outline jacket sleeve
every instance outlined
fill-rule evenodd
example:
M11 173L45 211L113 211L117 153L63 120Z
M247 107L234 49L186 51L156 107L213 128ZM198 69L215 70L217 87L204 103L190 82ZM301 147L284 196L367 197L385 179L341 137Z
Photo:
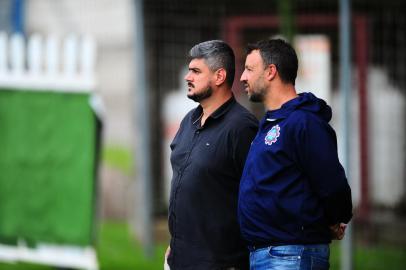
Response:
M337 224L341 222L348 223L352 216L352 205L351 190L348 184L344 169L339 161L337 151L337 141L335 133L331 126L326 122L319 119L315 116L309 116L301 122L297 138L299 163L302 170L309 180L311 188L320 198L325 208L325 213L329 225Z

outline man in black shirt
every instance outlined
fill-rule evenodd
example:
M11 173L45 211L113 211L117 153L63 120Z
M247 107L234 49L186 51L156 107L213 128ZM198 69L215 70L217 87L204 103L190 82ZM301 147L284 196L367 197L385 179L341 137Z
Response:
M196 108L192 110L185 116L171 145L171 163L173 171L169 208L169 228L171 236L171 241L166 254L166 258L171 270L192 270L248 269L248 251L245 244L241 239L239 227L237 221L237 208L239 183L246 156L257 129L257 119L236 101L232 93L231 88L234 79L235 67L234 52L224 41L213 40L198 44L190 50L190 56L189 71L185 77L188 87L187 97L201 104Z

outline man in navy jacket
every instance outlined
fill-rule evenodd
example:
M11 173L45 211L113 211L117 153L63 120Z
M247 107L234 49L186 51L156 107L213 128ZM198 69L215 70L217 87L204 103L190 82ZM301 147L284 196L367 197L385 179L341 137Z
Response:
M332 115L331 108L322 100L309 93L296 94L295 83L298 66L297 56L293 48L283 40L276 39L261 41L248 47L248 53L245 64L245 69L241 77L250 100L254 102L262 102L268 110L260 123L259 130L251 146L245 165L240 185L238 214L242 235L249 244L251 269L329 269L329 244L332 239L342 239L346 225L352 217L352 208L351 191L343 168L338 160L336 136L332 127L328 124Z

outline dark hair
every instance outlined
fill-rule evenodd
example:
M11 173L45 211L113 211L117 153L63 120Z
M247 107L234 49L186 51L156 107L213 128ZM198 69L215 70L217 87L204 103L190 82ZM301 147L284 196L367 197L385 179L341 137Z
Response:
M227 85L231 87L233 83L235 74L235 59L234 52L228 44L221 40L211 40L209 41L203 42L196 45L190 50L189 55L192 59L198 58L199 59L204 59L207 65L211 71L215 71L223 67L226 71L226 81Z
M294 49L290 44L285 41L281 39L272 39L268 40L261 40L254 44L249 44L247 48L247 54L251 53L254 50L259 50L261 56L265 67L271 64L275 65L278 71L279 75L281 79L284 83L290 83L295 84L298 68L298 59L296 53Z

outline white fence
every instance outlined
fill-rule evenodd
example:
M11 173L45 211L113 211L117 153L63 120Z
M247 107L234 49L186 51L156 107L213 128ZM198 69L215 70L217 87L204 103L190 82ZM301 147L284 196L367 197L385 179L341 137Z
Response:
M92 91L96 86L95 72L96 45L94 40L88 36L79 37L74 35L69 36L61 41L55 36L49 36L45 38L37 34L35 34L25 40L23 36L17 34L9 37L4 33L0 33L0 88L7 88L29 90L35 90L81 92Z

